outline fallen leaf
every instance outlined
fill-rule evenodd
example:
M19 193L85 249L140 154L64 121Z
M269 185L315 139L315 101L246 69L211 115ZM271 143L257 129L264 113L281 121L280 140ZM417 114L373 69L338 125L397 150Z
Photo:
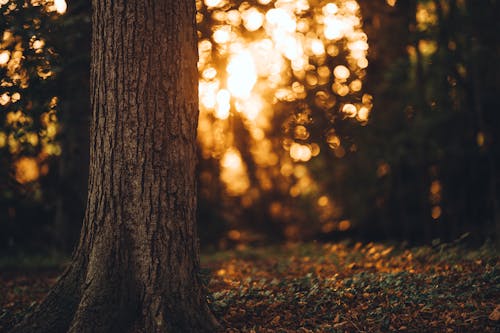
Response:
M500 319L500 305L497 305L495 309L490 313L489 318L490 320L495 321L499 321Z

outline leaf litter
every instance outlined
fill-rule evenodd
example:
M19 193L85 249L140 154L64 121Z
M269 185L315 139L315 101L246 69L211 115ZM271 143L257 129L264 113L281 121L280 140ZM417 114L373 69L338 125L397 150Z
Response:
M412 248L371 243L367 244L345 242L332 244L311 243L261 247L245 247L235 250L202 255L203 270L202 277L208 290L208 302L226 332L281 332L422 332L426 331L445 332L500 332L500 264L498 255L491 245L473 250L455 244L437 244ZM61 269L39 270L36 275L29 271L6 269L0 269L0 331L8 330L24 313L37 304L55 282Z

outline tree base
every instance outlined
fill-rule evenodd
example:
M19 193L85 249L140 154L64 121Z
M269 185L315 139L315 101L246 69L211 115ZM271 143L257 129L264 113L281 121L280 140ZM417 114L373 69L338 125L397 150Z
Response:
M185 298L184 300L159 293L148 296L143 295L125 278L119 280L115 279L103 280L104 274L100 274L90 280L83 278L89 274L82 274L77 265L73 264L63 274L57 283L42 302L18 324L13 329L10 333L93 333L128 332L132 333L175 332L219 332L221 328L205 302L199 302L195 299Z

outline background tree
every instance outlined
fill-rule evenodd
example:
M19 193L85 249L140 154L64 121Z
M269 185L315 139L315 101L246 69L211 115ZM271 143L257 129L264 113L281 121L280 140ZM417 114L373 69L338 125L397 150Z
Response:
M356 172L369 178L373 191L360 191L351 186L353 193L367 193L364 202L372 202L370 213L356 217L360 230L367 230L373 225L389 237L420 241L434 238L453 239L469 231L478 242L493 237L498 219L499 182L496 173L498 162L498 139L491 129L499 125L499 117L493 110L497 109L499 100L493 96L497 93L498 67L488 65L498 61L498 43L492 33L496 29L483 22L496 22L495 15L499 2L484 2L477 4L467 1L359 1L365 18L365 28L371 42L370 69L367 85L373 92L378 112L374 112L368 126L355 134L360 141L359 152L349 164L348 172L358 163L369 164L372 171ZM349 212L360 212L354 207Z
M195 3L165 0L152 3L121 1L93 1L92 65L91 76L92 115L89 193L85 218L79 244L70 265L41 305L16 328L14 332L166 332L213 332L215 323L206 303L199 275L198 243L195 225L196 203L195 170L196 161L197 93Z
M59 121L60 127L57 139L61 145L61 155L54 169L56 194L53 200L55 206L50 231L53 239L52 244L57 250L69 253L74 247L77 241L84 215L86 202L89 158L89 127L90 110L89 81L91 24L89 15L91 7L90 1L80 0L73 0L67 10L66 14L55 20L51 35L51 41L58 54L58 71L55 79L56 93L60 99L59 108Z

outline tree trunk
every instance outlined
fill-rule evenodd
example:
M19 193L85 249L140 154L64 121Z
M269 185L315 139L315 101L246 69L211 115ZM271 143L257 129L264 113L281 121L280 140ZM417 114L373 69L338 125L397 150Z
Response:
M153 1L93 0L92 70L91 77L92 123L90 133L90 169L87 208L79 243L71 264L44 302L15 328L15 332L212 332L217 325L208 308L199 276L198 242L195 228L196 198L195 172L196 160L196 131L198 115L197 92L197 43L194 1L158 0Z

